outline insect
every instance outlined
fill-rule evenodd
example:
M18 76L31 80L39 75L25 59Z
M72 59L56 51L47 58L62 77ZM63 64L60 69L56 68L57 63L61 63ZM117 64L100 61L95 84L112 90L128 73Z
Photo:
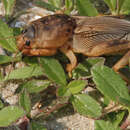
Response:
M70 60L70 64L68 64L66 69L69 73L70 72L76 67L77 63L77 59L74 53L80 53L89 57L92 57L104 55L108 55L121 53L125 55L112 67L116 71L128 64L130 57L130 22L125 20L109 17L102 16L98 17L90 17L70 16L63 14L55 14L53 15L47 16L33 22L25 29L21 35L17 37L17 45L20 51L24 54L30 56L49 56L53 55L59 50L65 54L69 59Z

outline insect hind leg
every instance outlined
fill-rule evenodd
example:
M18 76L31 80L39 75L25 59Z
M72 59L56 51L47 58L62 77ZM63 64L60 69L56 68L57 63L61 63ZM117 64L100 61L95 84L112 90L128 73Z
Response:
M117 63L113 66L113 70L118 73L119 73L120 76L126 81L127 81L128 84L130 84L130 78L129 80L126 76L119 72L119 68L120 69L129 64L129 67L130 65L129 61L130 63L130 49Z

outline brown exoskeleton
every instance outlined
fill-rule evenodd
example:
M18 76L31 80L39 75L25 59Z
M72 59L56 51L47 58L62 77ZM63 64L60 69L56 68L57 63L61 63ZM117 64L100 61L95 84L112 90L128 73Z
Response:
M130 57L130 22L125 20L113 18L111 17L102 17L104 16L98 17L71 17L67 15L63 14L54 14L56 15L52 15L44 17L31 23L28 28L25 29L23 33L18 38L17 36L17 41L19 50L21 50L23 54L30 56L47 56L54 55L57 51L58 49L62 52L69 58L70 62L70 63L67 67L67 71L70 72L75 68L77 64L77 60L74 53L81 53L87 56L97 56L115 54L120 53L124 53L125 55L114 65L113 69L116 71L128 64Z

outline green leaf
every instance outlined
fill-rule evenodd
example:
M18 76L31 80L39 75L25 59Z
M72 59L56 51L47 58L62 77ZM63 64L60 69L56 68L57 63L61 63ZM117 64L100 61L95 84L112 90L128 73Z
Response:
M120 128L118 127L116 127L109 122L106 122L102 120L96 120L95 123L95 130L120 130Z
M28 56L27 56L22 60L25 62L27 63L25 64L32 65L39 65L38 62L38 57L31 57L31 58Z
M4 5L6 16L8 16L12 14L14 5L15 5L15 0L2 0L2 1Z
M97 16L98 14L98 13L95 7L91 4L90 0L76 0L76 4L78 11L80 15L89 16Z
M20 105L28 114L31 110L31 101L28 93L26 89L25 89L20 93L19 102Z
M116 0L104 0L104 1L108 6L111 10L112 12L116 12Z
M79 95L74 95L72 99L71 100L73 105L77 112L81 114L82 115L92 117L97 117L101 116L101 110L102 110L100 106L93 98L88 95L84 94L77 94Z
M110 104L111 100L107 97L105 95L103 102L104 106L106 107Z
M5 24L1 19L0 22L0 45L4 48L11 52L15 52L19 51L17 50L15 38L13 38L13 30L10 28L9 28L7 24Z
M22 88L26 88L29 93L38 93L44 90L49 86L51 82L47 80L32 80L30 81L29 81L21 85Z
M119 97L117 101L121 103L121 104L126 106L130 108L130 100L128 99L129 100Z
M62 96L67 97L71 96L72 94L76 94L83 90L87 84L87 81L81 80L75 80L71 82L66 86L64 87L59 87L57 93L58 96Z
M71 93L69 89L65 86L66 87L59 87L57 92L57 96L64 97L62 96L66 97L70 97L71 95Z
M67 10L68 9L72 6L72 0L66 0L65 2L65 6Z
M61 7L61 0L48 0L50 4L58 8L59 10Z
M12 123L19 119L21 117L25 115L25 113L23 109L17 106L10 106L3 108L0 112L0 127L4 127L8 126Z
M43 1L39 0L40 1L36 1L35 4L39 6L47 9L47 10L54 11L60 9L58 8L53 5Z
M13 70L10 74L5 77L5 80L16 79L22 79L29 78L35 76L39 76L43 75L43 74L42 70L40 66L31 66L29 67L25 67L18 69Z
M117 6L116 8L117 4L117 0L111 0L112 6L112 10L115 11L116 11L116 10ZM121 0L119 0L119 1L120 1Z
M4 55L0 55L0 64L5 64L6 63L20 61L21 59L21 57L13 57Z
M65 0L65 12L66 14L70 14L71 12L74 8L74 0Z
M71 82L67 85L67 87L70 91L72 94L76 94L83 90L87 84L87 82L83 80L75 80Z
M93 66L98 64L99 65L104 65L105 59L102 57L97 57L95 58L89 58L85 59L82 63L78 64L78 65L72 73L73 79L78 79L84 77L90 77L91 75L91 69Z
M100 89L98 90L102 92L101 93L110 99L116 102L117 101L119 101L119 98L123 98L130 101L130 97L128 91L128 90L125 83L118 74L117 74L111 69L105 66L96 66L94 67L93 67L92 71L93 79L96 85L97 89Z
M4 105L0 99L0 109L4 107Z
M123 0L126 2L124 2L122 7L121 10L122 14L129 15L130 13L130 0Z
M0 81L3 81L4 78L3 73L4 72L0 71Z
M22 28L14 27L12 28L14 36L17 36L21 34Z
M31 122L31 130L47 130L43 125L37 122L33 122L35 121Z
M122 121L125 115L128 113L127 110L124 111L112 112L108 114L107 113L107 117L105 119L111 122L113 126L114 125L116 127L118 127Z
M41 66L48 77L50 79L56 83L61 86L66 86L67 82L66 80L66 76L64 71L62 67L59 62L55 59L54 59L51 57L42 57L41 59L40 57L40 62Z
M113 7L111 1L112 0L104 0L104 1L111 10L113 9Z
M128 0L117 0L119 1L115 0L104 0L104 2L108 5L112 12L112 14L117 15L121 14L121 12L124 14L128 14L129 11L130 13L129 8L130 10L130 1Z
M117 13L119 14L123 6L126 1L127 0L118 0L118 4Z

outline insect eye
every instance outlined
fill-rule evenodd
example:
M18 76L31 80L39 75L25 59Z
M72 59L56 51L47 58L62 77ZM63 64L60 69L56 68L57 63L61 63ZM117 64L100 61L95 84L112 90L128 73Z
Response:
M26 46L30 46L30 41L28 39L25 44Z
M27 32L27 29L25 29L20 32L23 34Z
M67 32L71 32L71 29L67 29Z

